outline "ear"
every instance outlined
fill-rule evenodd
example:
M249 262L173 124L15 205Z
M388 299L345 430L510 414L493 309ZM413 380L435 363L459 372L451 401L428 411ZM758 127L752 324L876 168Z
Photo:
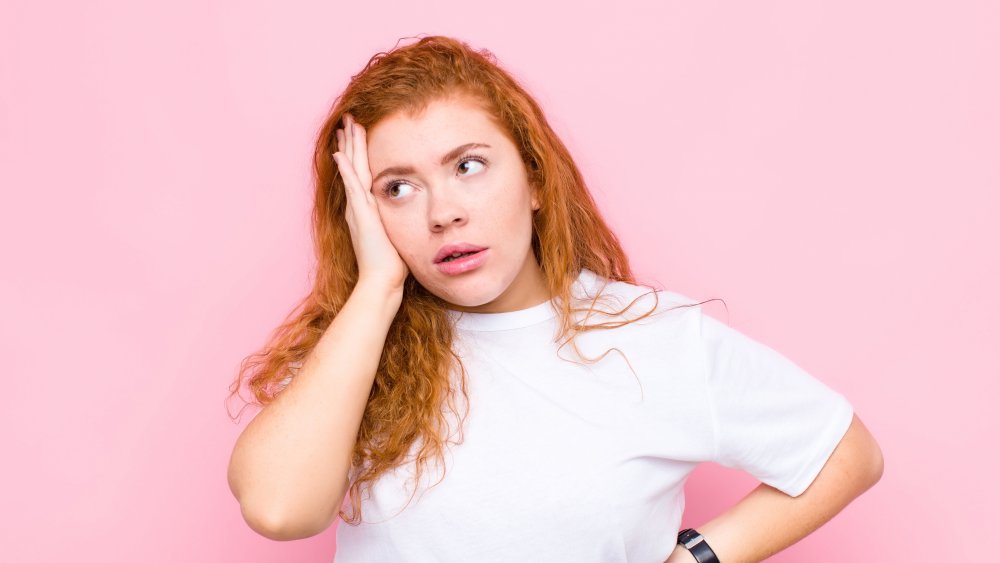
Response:
M531 189L531 210L538 210L540 207L537 188L533 187Z

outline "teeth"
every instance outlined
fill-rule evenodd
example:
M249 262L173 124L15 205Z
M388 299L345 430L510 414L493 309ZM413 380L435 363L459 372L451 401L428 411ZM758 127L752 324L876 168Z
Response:
M450 255L445 257L442 261L442 262L446 262L451 261L459 257L469 254L474 253L474 251L471 251L467 252L456 252Z

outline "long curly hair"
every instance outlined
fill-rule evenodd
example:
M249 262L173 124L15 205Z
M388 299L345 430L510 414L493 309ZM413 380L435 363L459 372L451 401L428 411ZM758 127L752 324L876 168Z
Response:
M499 66L489 49L475 50L462 41L444 36L425 36L414 43L375 54L338 97L318 133L313 160L315 195L312 223L317 265L313 288L289 314L262 349L243 360L229 397L238 392L244 379L257 404L265 407L281 392L344 305L358 280L358 267L345 217L345 188L332 154L337 150L335 132L347 112L368 130L394 112L417 113L432 101L455 94L469 95L482 104L518 148L532 185L538 188L540 208L533 215L532 247L558 311L560 349L582 331L619 327L650 315L657 307L634 319L590 325L573 320L576 312L592 313L601 293L586 308L573 308L571 287L583 267L610 281L636 283L623 248L602 217L570 153L547 122L539 106L520 84ZM422 287L411 275L405 280L402 302L389 328L352 454L349 494L352 513L337 512L342 521L356 526L361 520L361 486L371 486L381 475L402 464L413 446L420 445L416 458L416 480L432 458L443 459L447 424L444 403L454 406L450 371L456 363L461 369L461 391L468 399L464 366L452 349L453 329L447 315L447 303Z

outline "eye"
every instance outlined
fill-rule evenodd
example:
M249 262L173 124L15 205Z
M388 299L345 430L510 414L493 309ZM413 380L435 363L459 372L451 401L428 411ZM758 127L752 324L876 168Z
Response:
M383 195L391 199L397 199L391 192L394 188L405 186L411 186L404 181L400 180L395 180L397 181L392 181L386 184L382 191Z
M486 160L484 158L477 155L468 155L461 160L458 166L461 171L464 166L467 171L472 164L472 168L475 172L475 169L477 164L480 168L484 168L486 164ZM467 173L462 175L468 175Z
M462 176L473 174L480 171L489 164L486 158L476 154L468 154L462 158L457 165ZM393 193L393 190L404 186L413 187L404 180L393 180L386 183L380 192L386 197L392 200L398 199L404 196L405 194Z

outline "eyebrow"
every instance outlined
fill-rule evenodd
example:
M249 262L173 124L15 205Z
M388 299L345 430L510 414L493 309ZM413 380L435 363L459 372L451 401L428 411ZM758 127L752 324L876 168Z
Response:
M442 166L447 164L458 157L464 152L473 148L491 148L489 144L473 142L461 145L453 149L443 156L440 162ZM417 171L411 166L393 166L382 170L373 180L373 184L377 182L382 177L389 174L398 175L412 174Z

